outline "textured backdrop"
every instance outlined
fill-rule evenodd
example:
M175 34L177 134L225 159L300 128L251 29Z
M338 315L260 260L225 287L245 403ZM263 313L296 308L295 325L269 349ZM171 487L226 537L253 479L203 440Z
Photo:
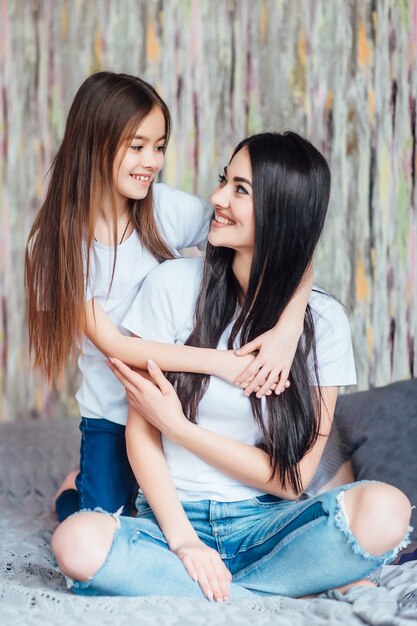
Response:
M175 127L162 180L206 197L216 183L217 175L237 141L247 134L264 129L292 129L307 135L329 158L333 176L331 210L316 265L316 281L342 299L350 310L360 389L415 375L414 360L417 340L416 193L417 0L0 0L0 166L1 170L0 289L0 369L1 397L0 415L5 421L28 414L68 414L76 410L72 399L73 377L61 394L49 393L40 375L29 371L23 304L23 254L26 237L42 197L45 176L63 132L66 113L78 86L89 73L104 68L139 74L156 86L171 108Z

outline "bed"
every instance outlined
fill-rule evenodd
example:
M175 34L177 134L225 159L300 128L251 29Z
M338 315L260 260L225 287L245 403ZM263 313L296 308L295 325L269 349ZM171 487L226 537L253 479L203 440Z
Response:
M354 588L344 596L337 592L329 592L313 599L302 600L280 597L262 598L221 605L167 597L128 598L120 597L78 597L67 592L65 580L56 567L49 547L50 537L57 523L51 511L52 496L66 472L76 466L79 442L78 423L71 420L42 420L30 419L0 425L0 624L5 626L72 625L82 626L98 624L120 626L136 624L158 626L241 625L316 626L331 624L352 626L365 624L385 626L408 625L417 619L417 538L415 530L401 564L384 566L380 574L380 586L376 588ZM338 404L336 422L358 478L378 478L400 486L414 504L417 499L417 379L394 384L380 389L340 397Z

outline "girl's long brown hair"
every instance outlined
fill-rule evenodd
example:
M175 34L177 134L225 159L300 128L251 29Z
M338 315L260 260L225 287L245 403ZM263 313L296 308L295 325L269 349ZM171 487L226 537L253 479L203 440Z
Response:
M89 260L97 214L101 200L105 194L113 198L114 247L116 252L116 216L113 186L113 163L118 149L133 138L138 127L155 107L160 107L165 119L166 143L170 136L171 120L168 108L152 86L137 77L105 71L91 75L79 88L69 112L63 140L51 168L50 179L45 199L29 234L25 257L25 282L30 351L34 358L34 365L42 367L49 382L60 381L69 356L74 355L85 326L85 289L89 279ZM153 211L152 187L143 200L127 202L131 219L142 242L153 255L160 259L172 258L173 254L159 233Z

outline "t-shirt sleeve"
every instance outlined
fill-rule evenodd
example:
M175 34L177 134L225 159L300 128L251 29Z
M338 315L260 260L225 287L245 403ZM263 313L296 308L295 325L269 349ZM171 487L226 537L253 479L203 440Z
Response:
M122 321L121 325L135 335L147 340L169 343L175 343L176 335L175 324L171 299L166 287L166 282L165 273L162 264L150 272L144 281L142 286L131 307Z
M317 294L311 306L315 323L316 349L319 380L320 387L355 385L357 381L355 367L351 334L348 318L340 303L332 297L325 294ZM308 359L310 372L313 384L316 384L312 355L310 354Z
M121 325L132 333L147 340L168 343L182 343L192 329L192 323L201 265L201 258L194 259L179 259L164 262L149 273L131 307L122 321Z
M184 248L198 246L201 250L205 244L213 211L211 204L185 192L173 188L161 183L154 186L154 204L156 220L170 248L177 252Z

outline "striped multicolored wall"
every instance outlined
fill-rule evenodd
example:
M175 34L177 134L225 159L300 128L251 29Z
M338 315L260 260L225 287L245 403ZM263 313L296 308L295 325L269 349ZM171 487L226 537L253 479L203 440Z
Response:
M350 310L360 389L414 376L417 336L416 203L417 0L0 0L0 177L1 226L0 231L0 355L1 415L5 421L28 415L75 413L73 375L60 395L48 391L40 374L29 369L23 301L23 252L27 235L43 194L45 176L63 132L66 114L76 89L89 73L105 68L139 74L156 86L171 107L174 129L163 179L171 184L207 197L234 144L247 134L264 129L292 129L305 134L329 157L333 178L331 209L316 265L316 281L339 297Z

